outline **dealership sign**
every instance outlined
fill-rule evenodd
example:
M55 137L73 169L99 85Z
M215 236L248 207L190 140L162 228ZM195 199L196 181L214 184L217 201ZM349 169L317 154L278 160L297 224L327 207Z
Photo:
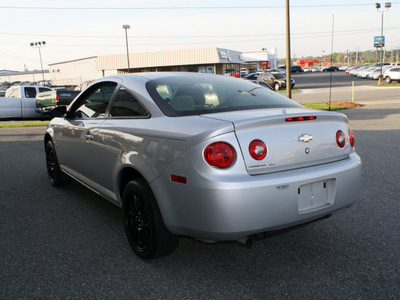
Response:
M375 36L374 39L374 47L384 47L385 43L385 37L383 36Z

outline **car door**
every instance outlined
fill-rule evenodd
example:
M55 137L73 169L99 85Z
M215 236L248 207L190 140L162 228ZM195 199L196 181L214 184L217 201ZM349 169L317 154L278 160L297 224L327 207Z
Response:
M97 154L101 161L94 166L95 170L94 179L99 186L100 191L116 201L115 191L116 187L117 174L127 158L127 152L131 155L135 156L142 152L142 148L152 141L143 132L149 126L150 114L145 107L134 94L123 86L121 86L114 97L110 107L107 119L102 124L98 132L99 140L98 142L100 146L97 150Z
M0 98L0 118L21 118L22 116L22 100L20 96L20 91L19 93L20 87L18 86L17 86L9 88L6 92L5 97Z
M270 86L274 86L275 79L273 75L270 73L266 73L264 79L264 81L270 85Z
M89 87L80 97L75 100L67 112L66 116L60 123L54 127L54 133L56 144L56 149L60 167L69 174L92 188L97 189L96 178L98 169L101 164L101 157L99 157L99 139L98 134L100 125L104 122L108 105L113 96L118 84L116 81L103 81Z

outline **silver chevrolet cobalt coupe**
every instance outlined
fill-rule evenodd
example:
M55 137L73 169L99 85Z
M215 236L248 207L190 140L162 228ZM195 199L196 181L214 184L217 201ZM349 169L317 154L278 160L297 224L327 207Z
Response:
M179 235L215 241L252 239L264 233L304 223L331 215L334 211L351 205L359 196L360 186L361 160L354 150L354 136L348 125L348 119L342 114L307 109L282 95L248 81L225 76L193 73L139 73L127 75L118 75L102 78L83 91L67 109L59 107L53 111L54 118L50 123L44 138L47 167L50 182L55 186L63 184L73 178L108 200L122 208L124 229L130 245L139 257L149 259L169 254L176 249Z

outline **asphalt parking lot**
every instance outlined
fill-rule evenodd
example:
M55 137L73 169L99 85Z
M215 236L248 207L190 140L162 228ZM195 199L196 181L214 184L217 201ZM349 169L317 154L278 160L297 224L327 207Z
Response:
M309 224L255 243L253 249L247 249L237 243L222 243L208 245L183 237L177 249L171 256L151 261L142 261L134 255L127 242L122 227L120 210L75 182L60 188L54 188L47 182L42 137L45 127L0 129L0 229L1 235L0 258L0 298L5 299L200 299L400 299L400 228L398 215L400 210L399 159L400 137L400 101L370 101L366 107L343 111L349 116L350 124L356 135L356 148L363 160L361 199L350 208L336 213L331 218Z

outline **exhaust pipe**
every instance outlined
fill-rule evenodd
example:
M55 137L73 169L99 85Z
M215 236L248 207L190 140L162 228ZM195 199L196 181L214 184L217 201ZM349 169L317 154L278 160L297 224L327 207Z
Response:
M252 249L253 248L253 244L254 240L251 238L247 237L239 240L236 241L239 243L243 245L248 249Z

